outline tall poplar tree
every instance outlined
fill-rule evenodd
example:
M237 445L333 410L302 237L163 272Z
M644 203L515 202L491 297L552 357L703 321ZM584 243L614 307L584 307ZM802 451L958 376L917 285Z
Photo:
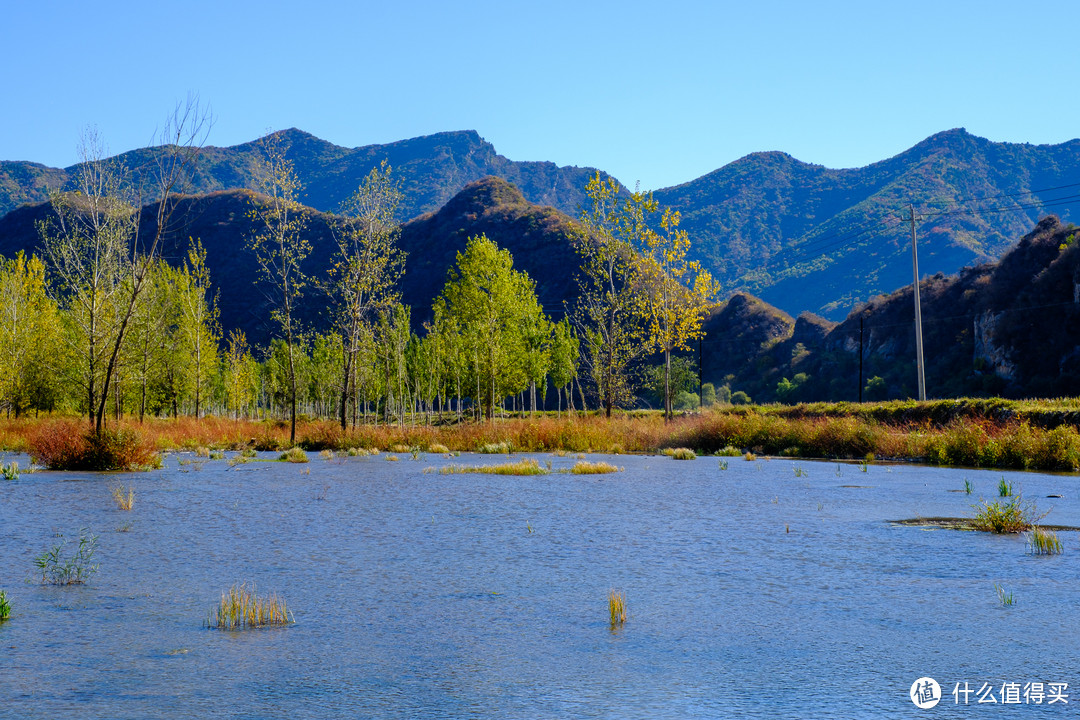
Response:
M249 216L258 229L247 239L248 245L254 252L271 295L274 308L271 314L283 330L287 358L288 398L290 421L290 443L296 443L297 373L294 345L298 334L294 312L308 279L300 267L312 248L304 232L308 220L299 199L302 186L291 161L287 159L279 135L269 135L262 140L263 158L258 168L258 189L262 195L253 198Z

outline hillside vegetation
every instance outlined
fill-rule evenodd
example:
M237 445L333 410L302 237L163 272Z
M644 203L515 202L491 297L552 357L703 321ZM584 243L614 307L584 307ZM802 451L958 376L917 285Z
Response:
M958 129L936 134L899 155L859 169L832 169L805 163L780 152L754 153L685 184L656 191L657 201L680 211L693 243L691 255L718 280L725 295L738 290L756 295L793 316L809 311L834 321L842 320L854 305L910 282L910 229L900 218L912 203L919 217L920 263L926 274L952 274L964 267L997 259L1015 238L1029 231L1043 214L1053 211L1066 221L1080 213L1080 140L1054 145L995 143ZM544 162L516 162L501 156L474 131L448 132L386 144L345 149L295 129L276 132L306 189L300 200L316 211L334 213L367 173L386 159L402 183L401 221L439 210L469 184L492 175L514 185L529 203L552 207L574 218L586 204L583 189L593 170ZM189 191L201 194L254 187L260 140L227 148L207 147ZM23 161L0 163L0 216L26 203L44 202L48 188L68 188L75 168L57 169ZM147 166L148 149L119 156L134 171ZM0 243L10 250L16 240L0 236Z

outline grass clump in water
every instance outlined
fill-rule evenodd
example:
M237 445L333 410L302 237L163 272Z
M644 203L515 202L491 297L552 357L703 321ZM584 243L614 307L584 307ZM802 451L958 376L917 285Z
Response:
M969 495L972 494L974 487L972 483L966 478L964 480L964 487L963 489L965 493Z
M747 461L754 461L756 460L756 456L754 453L747 451L743 456L744 460Z
M113 499L119 510L130 511L133 506L135 498L134 486L126 487L119 485L113 487L111 491Z
M17 461L13 461L9 464L0 464L0 472L5 480L13 481L19 479L19 467Z
M253 585L250 590L246 584L232 586L229 590L222 593L220 604L212 608L206 622L207 627L212 629L235 630L289 625L294 622L292 613L288 610L284 600L273 593L267 598L258 598Z
M429 452L439 454L447 454L450 452L447 446L437 443L429 445L428 450Z
M483 444L478 447L477 452L483 454L512 454L512 444L506 440L496 443Z
M622 471L622 468L613 465L602 461L598 462L578 461L570 468L569 473L574 474L601 474L612 473Z
M7 620L10 616L10 605L6 597L6 592L0 589L0 622Z
M661 450L661 454L670 457L675 460L691 460L696 459L696 454L691 450L687 448L665 448Z
M976 514L970 523L971 529L999 534L1011 534L1023 532L1031 529L1045 514L1039 515L1032 504L1023 502L1021 496L1015 496L1007 502L997 501L990 503L984 502L980 505L975 505Z
M612 629L622 626L625 623L627 616L624 592L611 589L608 594L610 625Z
M998 492L1000 497L1011 497L1013 493L1012 483L1005 481L1004 475L1002 476L998 485Z
M718 456L731 457L737 457L743 454L741 451L733 446L727 445L716 453Z
M294 447L280 454L278 461L296 463L305 463L310 462L306 453L301 447Z
M530 458L515 462L492 465L475 466L459 465L446 465L439 470L440 474L481 474L512 475L519 476L548 474L550 471L540 466L537 460Z
M41 574L40 584L62 585L83 584L97 571L98 565L92 562L96 549L97 537L84 529L79 532L78 544L73 554L66 556L64 552L68 541L62 535L58 535L60 541L49 550L36 558L34 562Z
M1004 607L1013 606L1015 601L1012 593L1007 591L999 584L995 582L994 587L1000 604Z
M1028 537L1028 546L1030 554L1039 555L1049 555L1060 554L1062 551L1062 544L1056 533L1052 531L1045 530L1036 525L1032 527Z

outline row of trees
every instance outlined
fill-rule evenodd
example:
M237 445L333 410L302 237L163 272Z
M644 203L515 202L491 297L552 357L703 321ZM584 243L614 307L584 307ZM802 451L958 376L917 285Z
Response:
M551 387L572 410L574 385L585 404L578 369L606 414L634 402L642 359L655 352L664 354L664 410L671 415L671 354L701 335L701 321L717 292L710 276L686 257L690 245L676 212L661 211L650 194L622 192L614 181L595 176L586 187L593 206L582 215L577 247L582 257L578 299L563 322L553 323L538 303L532 279L514 268L510 254L483 236L472 238L457 259L421 333L412 332L410 309L401 304L398 286L406 258L397 246L399 190L386 163L370 172L336 217L336 260L325 277L308 277L303 264L310 251L299 177L274 136L265 139L258 198L249 211L254 231L246 240L259 265L280 333L267 349L253 350L238 330L222 336L202 246L193 240L183 266L174 268L159 259L161 238L170 228L175 197L193 167L206 118L189 104L170 124L170 143L157 147L153 167L139 169L137 192L124 182L132 175L106 158L96 137L87 138L77 191L52 194L53 217L40 226L45 260L18 255L1 267L0 401L17 414L32 408L76 407L101 431L110 399L114 415L227 412L237 417L267 411L290 417L294 439L297 412L337 417L342 426L373 418L402 423L449 412L493 418L510 397L535 411ZM334 324L318 335L298 327L293 310L304 292L322 292L332 301ZM145 194L155 202L152 221L139 217Z

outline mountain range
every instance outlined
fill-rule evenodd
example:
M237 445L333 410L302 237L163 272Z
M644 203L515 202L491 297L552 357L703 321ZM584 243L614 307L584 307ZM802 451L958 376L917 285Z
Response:
M691 182L654 192L660 203L679 210L692 241L692 255L717 277L725 293L750 292L794 316L806 310L839 321L857 304L911 282L910 225L901 218L915 207L921 275L952 272L996 258L1050 210L1067 221L1080 213L1080 139L1057 145L995 143L958 129L939 133L895 157L858 169L830 169L801 162L782 152L754 153ZM517 187L525 201L576 217L585 201L584 185L596 169L508 160L474 131L448 132L386 144L346 149L295 129L277 133L305 186L304 202L317 212L333 213L370 170L386 159L403 185L402 220L437 212L469 184L487 177L498 177ZM257 141L232 147L206 147L191 192L201 194L252 188L261 147ZM28 162L0 162L0 215L47 199L48 188L66 188L74 168L58 169ZM135 150L117 158L135 169L146 163L147 150ZM0 237L0 251L5 252L26 239ZM427 254L414 253L413 262L435 263Z

